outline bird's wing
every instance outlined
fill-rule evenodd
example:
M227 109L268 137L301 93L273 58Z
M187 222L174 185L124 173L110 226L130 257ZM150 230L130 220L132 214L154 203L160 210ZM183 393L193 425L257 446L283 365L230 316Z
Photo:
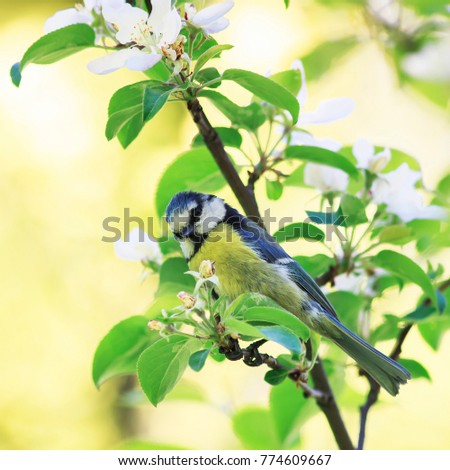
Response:
M245 218L241 222L239 232L245 243L246 243L259 254L262 259L269 263L282 265L287 269L291 280L301 289L309 295L310 299L316 302L327 312L336 318L338 318L334 308L312 277L291 257L286 252L273 237L251 220Z

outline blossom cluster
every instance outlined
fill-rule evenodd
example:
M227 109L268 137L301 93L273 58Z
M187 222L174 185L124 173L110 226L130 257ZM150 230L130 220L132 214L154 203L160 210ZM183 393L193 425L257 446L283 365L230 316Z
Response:
M188 38L182 33L182 27L190 31L207 35L220 32L228 26L229 22L225 15L235 5L231 0L215 4L198 11L192 3L187 3L179 10L173 6L171 0L155 0L151 2L152 8L150 13L123 0L85 0L83 4L78 4L73 8L61 10L47 20L44 27L46 33L74 24L83 23L92 27L96 33L97 43L103 45L110 53L91 61L87 66L90 71L97 74L107 74L124 67L136 71L146 71L163 59L171 71L176 75L186 68L190 61L190 57L183 48Z

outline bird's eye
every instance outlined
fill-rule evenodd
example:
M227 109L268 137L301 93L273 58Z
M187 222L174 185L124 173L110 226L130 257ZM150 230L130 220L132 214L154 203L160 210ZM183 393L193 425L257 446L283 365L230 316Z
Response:
M199 206L195 206L197 207L192 208L190 212L190 218L195 222L199 220L201 215L201 209Z

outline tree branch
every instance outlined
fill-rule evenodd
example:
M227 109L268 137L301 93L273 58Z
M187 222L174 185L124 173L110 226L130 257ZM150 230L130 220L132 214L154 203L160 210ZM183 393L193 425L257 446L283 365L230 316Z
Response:
M372 406L377 402L381 388L379 384L370 376L365 371L361 371L361 374L366 376L370 386L366 401L360 408L360 425L357 450L362 450L364 446L366 434L366 429L368 414ZM409 333L414 325L414 323L407 323L399 332L395 343L390 355L393 360L398 360L401 354L403 345ZM442 292L450 287L450 279L448 279L439 286L438 290ZM432 299L428 298L423 302L423 306L427 306L432 303Z
M244 210L247 216L263 227L262 218L261 218L251 181L249 186L245 186L229 157L220 138L215 130L211 125L197 99L194 99L188 102L188 108L202 136L205 143L225 178ZM354 448L336 402L324 368L319 357L311 371L312 378L318 393L314 397L329 423L336 441L340 449L345 449L350 450ZM320 281L324 283L328 281L328 276ZM233 360L241 359L237 357Z
M213 157L226 180L248 217L263 226L259 210L254 193L252 188L244 185L238 173L229 157L219 136L215 129L213 128L205 114L202 107L197 99L188 102L187 106L200 132L207 147L210 151Z

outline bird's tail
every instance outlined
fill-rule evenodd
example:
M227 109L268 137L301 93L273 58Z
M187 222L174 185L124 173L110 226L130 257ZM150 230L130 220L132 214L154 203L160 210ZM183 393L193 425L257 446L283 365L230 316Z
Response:
M398 394L400 385L406 383L411 377L410 373L402 366L373 347L368 343L348 329L334 317L329 317L332 321L335 327L335 334L328 336L350 356L377 382L388 392L394 396Z

